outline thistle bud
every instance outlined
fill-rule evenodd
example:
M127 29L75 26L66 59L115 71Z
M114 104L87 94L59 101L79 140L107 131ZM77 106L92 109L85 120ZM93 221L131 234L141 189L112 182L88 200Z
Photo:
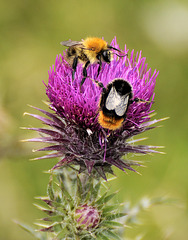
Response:
M89 206L86 204L77 208L75 212L75 218L78 224L78 229L83 229L88 230L94 228L96 228L98 226L100 219L100 214L96 208L92 206Z

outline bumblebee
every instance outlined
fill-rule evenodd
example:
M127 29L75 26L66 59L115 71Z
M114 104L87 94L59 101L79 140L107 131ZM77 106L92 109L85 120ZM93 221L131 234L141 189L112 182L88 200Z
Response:
M106 88L104 87L102 83L95 80L94 80L97 85L102 88L101 99L100 97L99 106L99 110L98 121L101 126L106 129L113 130L113 131L119 129L122 125L126 117L126 115L129 105L133 103L134 102L149 102L142 99L137 98L131 99L133 98L132 87L129 82L123 79L114 79L113 81L108 84Z
M87 68L90 64L97 63L99 64L97 76L99 75L101 69L102 63L103 62L109 63L111 62L113 58L112 54L116 54L117 56L122 57L126 56L127 54L121 56L116 53L113 53L112 50L114 50L118 52L122 52L120 50L107 44L107 42L100 38L93 37L89 37L84 40L80 41L74 41L70 40L61 42L61 45L68 47L68 49L65 57L67 61L72 67L72 78L74 81L74 77L76 70L78 62L79 63L83 64L83 78L81 82L81 87L87 77Z

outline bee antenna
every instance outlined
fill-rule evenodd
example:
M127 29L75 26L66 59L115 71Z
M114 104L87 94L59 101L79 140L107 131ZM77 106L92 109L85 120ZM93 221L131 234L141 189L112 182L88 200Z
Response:
M116 51L120 52L122 51L110 45L106 46L110 49L112 49Z
M107 46L109 47L107 48L112 49L121 53L124 53L122 51L110 45ZM120 57L124 57L129 55L127 54L123 55L119 55L116 53L112 53Z
M116 54L118 53L112 53L119 57L123 57L128 56L128 54L122 55Z

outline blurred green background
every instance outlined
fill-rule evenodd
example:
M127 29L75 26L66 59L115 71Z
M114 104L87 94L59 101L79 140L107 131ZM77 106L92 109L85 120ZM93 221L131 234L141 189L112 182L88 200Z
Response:
M144 160L147 167L138 169L142 176L133 173L125 174L116 170L118 178L112 183L111 190L121 189L116 201L130 201L134 204L144 196L152 197L165 196L179 199L178 206L167 205L154 207L149 211L139 215L144 224L127 230L127 234L132 240L138 233L143 233L146 240L175 239L187 240L188 232L188 146L188 114L187 110L188 74L188 3L184 0L157 0L153 1L145 0L141 1L137 0L96 1L74 0L64 1L24 0L1 0L0 5L0 154L0 240L29 240L33 238L13 223L13 218L30 224L43 215L33 205L35 196L46 194L46 187L49 177L43 172L53 166L53 160L27 161L38 155L31 150L37 147L36 144L26 143L21 143L20 140L34 136L34 133L19 129L23 126L40 126L39 122L27 116L23 117L24 112L34 112L27 104L45 108L41 100L47 100L45 93L45 88L42 81L47 82L49 67L53 65L57 54L62 53L63 49L59 42L68 39L79 40L88 36L104 37L109 43L116 34L119 45L123 48L125 43L130 50L142 51L142 56L146 57L149 67L160 71L155 90L156 94L154 107L157 113L157 118L170 117L168 121L162 122L164 126L141 136L150 138L142 143L165 146L166 155L141 156L138 160Z

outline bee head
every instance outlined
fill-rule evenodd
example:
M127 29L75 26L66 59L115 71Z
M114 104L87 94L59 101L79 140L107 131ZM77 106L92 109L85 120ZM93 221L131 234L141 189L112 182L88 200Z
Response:
M103 51L102 52L102 57L105 62L110 63L112 59L111 51L108 49Z

